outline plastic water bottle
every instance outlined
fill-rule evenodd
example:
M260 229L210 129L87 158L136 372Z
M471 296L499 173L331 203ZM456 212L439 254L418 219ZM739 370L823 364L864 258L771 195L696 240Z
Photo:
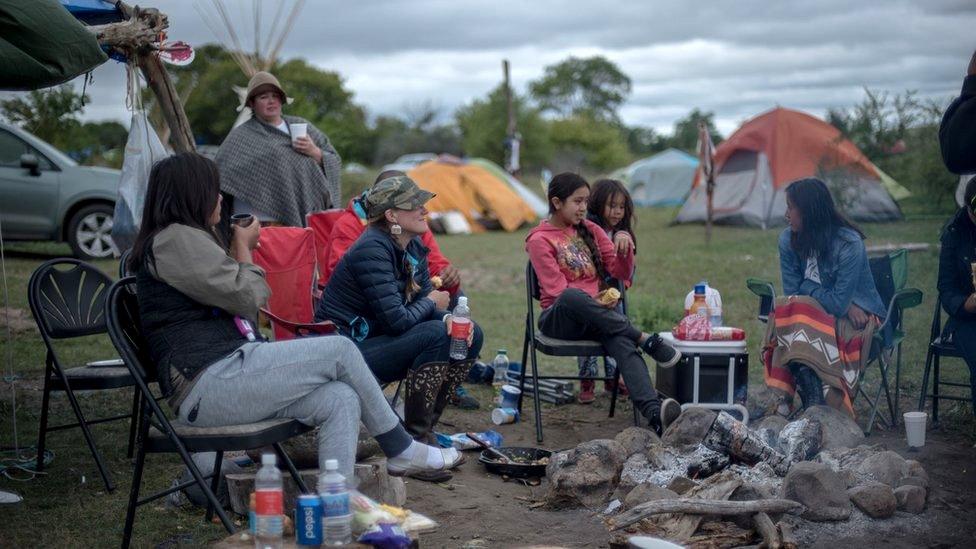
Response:
M255 549L278 549L282 547L283 529L283 516L284 512L282 476L276 465L276 454L263 454L261 459L262 465L255 478Z
M319 477L318 489L323 505L323 544L329 546L343 545L351 543L351 517L349 502L349 494L345 477L338 470L338 460L331 459L326 461L326 472Z
M467 297L463 296L458 298L458 303L453 312L451 318L451 331L450 358L456 360L463 360L467 358L468 350L468 345L467 341L472 328L472 323L470 319L470 312L467 301Z
M500 404L502 395L501 392L504 385L508 383L508 372L510 362L505 349L499 349L497 354L493 360L492 364L494 371L494 376L492 381L494 397L494 403Z

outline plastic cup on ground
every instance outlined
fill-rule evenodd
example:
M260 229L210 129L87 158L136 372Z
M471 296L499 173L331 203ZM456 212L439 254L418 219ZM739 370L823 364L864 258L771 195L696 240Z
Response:
M507 384L502 386L501 391L501 395L500 408L517 408L519 397L521 393L520 388Z
M903 415L905 426L908 445L911 448L920 448L924 446L925 442L927 413L923 412L905 412Z
M307 136L307 123L294 123L289 125L290 134L293 144L299 138Z
M515 423L519 421L520 414L516 408L495 408L491 414L491 418L494 424L499 425Z

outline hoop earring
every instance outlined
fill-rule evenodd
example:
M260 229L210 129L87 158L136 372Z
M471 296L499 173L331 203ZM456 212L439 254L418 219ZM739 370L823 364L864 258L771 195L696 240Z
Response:
M394 235L398 235L402 234L402 227L398 224L393 224L390 228L390 232Z

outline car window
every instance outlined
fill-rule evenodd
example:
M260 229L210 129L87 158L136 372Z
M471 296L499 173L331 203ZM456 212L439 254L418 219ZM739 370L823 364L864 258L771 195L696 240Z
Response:
M42 154L34 148L18 137L7 131L0 130L0 166L9 167L20 167L20 157L24 154L33 154L38 158L40 170L50 170L53 168L49 160Z

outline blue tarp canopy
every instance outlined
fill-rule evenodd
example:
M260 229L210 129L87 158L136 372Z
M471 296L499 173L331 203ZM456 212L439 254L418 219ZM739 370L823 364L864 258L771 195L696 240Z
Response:
M61 4L76 18L83 23L90 25L99 25L123 21L122 12L118 9L116 1L102 0L60 0Z

